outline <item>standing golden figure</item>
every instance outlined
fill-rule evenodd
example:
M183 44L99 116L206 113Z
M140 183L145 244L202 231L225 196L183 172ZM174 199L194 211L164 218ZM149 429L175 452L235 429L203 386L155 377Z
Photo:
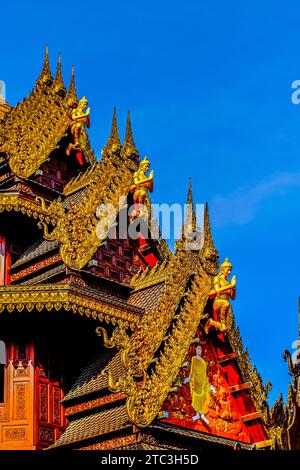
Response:
M211 294L214 298L213 307L214 316L217 320L210 318L205 325L205 333L208 334L213 326L217 330L223 333L227 332L229 329L229 315L231 311L231 304L229 300L230 298L234 300L236 295L236 276L232 276L231 282L227 279L231 273L232 265L227 257L224 262L221 264L219 273L214 278L214 289Z
M67 156L68 154L69 156L72 150L76 150L80 151L84 150L85 144L85 139L82 131L83 131L85 126L90 127L90 108L85 112L88 102L87 98L84 97L79 100L77 107L72 111L71 116L73 122L70 127L74 142L69 144L66 151Z
M183 384L190 383L190 390L192 398L192 406L196 413L192 418L193 422L201 419L204 423L209 424L209 420L205 416L205 406L209 397L210 391L212 391L215 395L216 391L215 388L210 384L207 375L207 364L205 360L201 357L202 349L199 344L196 348L196 355L192 357L190 375L184 379Z
M150 217L150 202L148 194L148 191L153 192L153 182L154 174L153 169L147 177L147 173L150 167L150 163L147 157L143 157L145 158L140 162L139 169L134 173L133 178L133 184L130 189L130 192L133 193L133 200L135 208L135 213L131 216L134 218L139 216Z

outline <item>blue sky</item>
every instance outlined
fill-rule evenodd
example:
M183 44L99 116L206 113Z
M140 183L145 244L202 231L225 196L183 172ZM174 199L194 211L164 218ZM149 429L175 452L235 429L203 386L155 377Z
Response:
M127 109L131 110L135 139L141 155L147 155L155 172L155 191L152 202L161 203L185 202L188 180L192 175L195 203L209 202L215 241L222 258L229 256L238 278L238 294L233 308L245 343L264 380L273 382L272 401L287 390L288 374L280 353L297 339L300 252L298 242L300 226L300 106L291 104L292 82L300 78L300 64L298 48L300 41L300 12L296 2L266 1L199 1L119 1L73 0L45 2L16 0L2 5L0 78L6 82L8 102L14 104L28 94L41 68L45 44L49 44L51 64L55 70L58 53L62 54L64 77L68 85L72 64L75 65L78 94L89 97L92 125L89 136L98 155L109 134L113 105L117 106L120 133L124 135Z

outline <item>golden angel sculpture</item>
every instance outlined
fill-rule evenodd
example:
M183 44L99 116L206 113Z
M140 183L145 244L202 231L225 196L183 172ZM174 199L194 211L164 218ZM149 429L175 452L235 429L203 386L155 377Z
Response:
M76 150L80 152L84 150L86 143L86 139L84 133L85 126L89 128L90 126L90 108L85 112L88 102L87 98L85 96L79 100L77 107L72 110L71 116L72 122L70 128L73 137L74 143L70 143L67 148L66 153L69 156L72 150Z
M153 169L147 177L147 173L150 167L150 163L147 157L143 157L145 158L140 162L139 169L134 173L133 178L133 184L130 189L130 192L133 193L133 200L135 208L135 212L132 217L134 218L139 216L144 217L151 217L150 211L151 212L150 202L148 194L148 191L153 192L153 182L154 174Z
M211 297L214 298L213 307L213 312L214 318L208 319L204 329L207 335L213 327L215 329L225 334L230 328L230 315L232 314L230 298L234 300L236 295L236 276L232 277L231 282L227 279L231 273L232 265L227 257L224 262L221 264L219 273L214 278L214 289L211 293Z

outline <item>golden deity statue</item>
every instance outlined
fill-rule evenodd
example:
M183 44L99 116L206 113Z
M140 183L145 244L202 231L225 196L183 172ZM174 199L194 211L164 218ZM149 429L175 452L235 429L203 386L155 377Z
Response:
M69 144L66 151L67 156L68 154L69 156L72 150L77 150L79 151L84 150L85 142L82 142L85 140L83 134L84 126L90 127L90 109L89 107L85 113L86 106L87 108L88 101L85 96L79 100L77 107L72 110L71 117L73 122L70 127L74 142Z
M216 391L215 388L210 384L207 375L207 364L205 360L201 357L202 349L199 344L196 348L196 355L192 357L190 373L188 377L184 379L183 384L190 383L190 390L192 398L192 406L196 413L192 418L193 422L201 419L204 423L209 424L209 420L205 416L205 406L209 397L210 391L212 391L215 395Z
M211 297L214 297L213 308L214 316L216 320L210 318L207 322L204 329L207 335L209 333L211 328L213 327L217 330L223 333L227 332L229 328L229 314L231 311L231 305L229 299L235 299L236 293L236 276L233 276L231 282L227 279L231 273L232 265L226 257L224 262L221 264L219 273L214 278L214 289L211 294Z
M133 199L134 205L136 209L133 218L139 216L150 216L149 211L150 206L150 202L148 194L148 189L152 194L153 190L153 178L154 176L153 169L147 177L147 173L150 167L150 163L146 156L140 163L139 168L133 175L133 184L130 189L130 192L133 193Z

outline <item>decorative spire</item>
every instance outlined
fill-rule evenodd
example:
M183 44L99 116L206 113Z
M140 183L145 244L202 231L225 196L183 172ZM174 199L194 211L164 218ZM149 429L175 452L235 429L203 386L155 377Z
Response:
M44 58L44 62L42 70L38 79L36 83L37 85L50 84L53 80L53 79L50 68L49 59L49 53L48 46L46 46L45 54Z
M186 208L184 218L184 222L183 226L181 230L181 235L180 237L186 249L199 250L201 246L200 247L201 239L201 235L199 227L197 223L192 191L192 180L193 179L189 178L189 186L188 191Z
M67 103L71 106L76 104L78 100L76 89L75 78L75 69L73 64L72 68L72 72L70 84L67 92L66 97Z
M114 109L112 123L110 135L105 146L104 147L102 151L102 155L106 155L110 156L111 154L115 154L119 152L121 149L121 143L118 130L117 123L117 116L116 107L114 107Z
M204 220L203 235L204 237L202 249L200 255L204 268L207 273L212 275L216 275L218 271L219 263L219 255L213 240L210 222L208 204L206 201L204 215Z
M61 64L61 55L59 55L58 59L56 75L53 83L54 91L57 93L66 91L65 86L63 80Z
M189 184L187 200L187 209L185 215L185 225L187 224L192 225L192 230L195 231L199 230L197 223L195 210L193 198L192 187L192 178L189 178Z
M203 246L206 247L213 249L217 251L215 247L212 235L209 212L208 204L207 201L205 205L204 220L204 231L203 229L204 235L204 242Z
M128 111L126 127L125 139L121 154L122 156L126 156L131 158L135 163L139 163L139 156L137 148L136 148L133 136L131 124L130 112Z

